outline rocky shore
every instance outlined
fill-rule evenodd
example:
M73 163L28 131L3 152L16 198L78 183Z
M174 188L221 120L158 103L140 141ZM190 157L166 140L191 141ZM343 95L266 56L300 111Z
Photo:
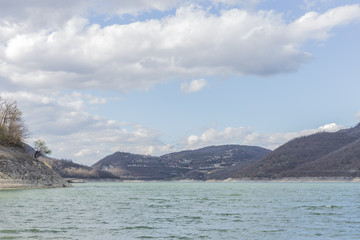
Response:
M20 147L6 147L0 145L0 190L11 189L39 188L71 187L72 186L50 168L35 158L28 154L25 150Z

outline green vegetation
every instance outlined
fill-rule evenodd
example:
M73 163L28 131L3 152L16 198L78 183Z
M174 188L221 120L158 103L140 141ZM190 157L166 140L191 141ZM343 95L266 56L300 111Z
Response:
M16 146L20 146L27 135L28 132L26 128L22 119L22 112L18 108L16 102L6 98L0 97L0 145Z
M34 142L34 151L35 149L34 157L37 158L42 155L44 155L51 154L51 150L47 147L45 142L41 140L38 140Z

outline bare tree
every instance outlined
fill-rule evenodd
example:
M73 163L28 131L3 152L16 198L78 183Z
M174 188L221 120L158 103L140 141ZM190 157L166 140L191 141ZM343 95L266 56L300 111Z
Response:
M16 102L6 98L2 98L0 95L0 143L4 144L15 145L21 145L28 132L22 119L22 113L17 106Z

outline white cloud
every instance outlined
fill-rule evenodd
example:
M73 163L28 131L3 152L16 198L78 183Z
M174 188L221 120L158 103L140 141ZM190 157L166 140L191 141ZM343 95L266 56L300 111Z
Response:
M173 146L162 143L159 139L160 135L157 130L137 125L135 126L131 124L125 125L117 123L107 124L105 119L99 119L95 124L84 125L76 131L65 135L56 135L58 136L45 135L46 140L55 151L53 153L54 157L58 157L70 158L78 162L91 165L100 159L116 151L128 152L140 154L152 155L156 155L169 152L172 147Z
M317 129L320 132L335 132L340 130L344 128L344 126L336 124L337 123L329 123L331 124L327 124L322 126Z
M244 139L243 144L252 145L256 145L265 147L270 149L274 149L287 142L297 137L305 136L313 134L320 132L335 132L337 131L345 128L344 126L333 123L329 124L326 124L315 129L307 129L296 132L274 133L262 133L254 132L248 136Z
M310 40L325 40L333 27L345 24L360 18L360 5L352 5L332 9L322 14L311 12L291 23L286 23L282 15L271 11L251 11L236 9L223 10L217 15L200 7L190 6L177 8L175 15L151 20L120 25L101 26L96 24L91 24L85 16L66 15L66 20L51 28L34 28L25 31L20 24L7 21L0 29L0 38L4 40L4 44L0 46L0 79L8 85L17 86L17 88L37 90L42 89L50 90L57 89L84 89L88 88L115 89L126 91L136 88L147 89L155 84L176 78L189 79L200 79L208 76L245 75L270 75L295 71L311 58L311 54L301 50L301 45ZM158 9L164 9L177 4L166 5L163 1L159 1Z
M191 135L186 139L185 149L194 149L211 145L234 144L252 145L264 147L270 149L274 149L287 142L297 137L310 135L315 133L322 132L335 132L339 130L344 129L344 126L333 123L321 126L316 129L310 129L304 130L297 132L273 133L260 133L255 131L250 128L241 127L237 128L232 128L230 127L226 128L222 131L218 131L214 129L210 129L206 131L200 135Z
M196 135L192 135L187 138L186 145L185 149L194 149L211 145L215 145L231 143L237 143L248 135L251 134L251 130L248 128L243 127L235 128L230 127L226 128L222 131L218 131L212 128L205 131L205 132L198 136Z
M294 40L297 39L298 42L305 41L310 39L319 40L326 40L329 36L331 29L335 26L345 25L355 20L360 20L360 5L349 5L345 6L339 7L329 10L322 14L315 12L309 12L304 15L288 26L291 30Z
M0 92L0 96L16 99L17 102L24 115L24 120L29 129L31 134L27 141L31 146L36 139L43 139L53 151L53 157L60 158L72 159L78 163L91 164L105 156L111 154L115 151L121 151L144 154L154 154L156 155L169 152L173 147L172 145L163 143L160 139L161 135L158 130L146 127L139 124L123 123L107 119L103 117L91 114L90 108L96 103L101 104L107 99L102 100L89 94L82 94L78 92L74 92L67 94L55 93L42 95L22 91L18 92Z
M196 80L192 80L189 84L187 81L182 84L181 87L181 91L184 93L192 93L197 92L201 90L205 87L207 86L207 81L204 79L198 79Z
M94 105L101 104L105 104L107 101L107 99L103 98L94 97L90 96L91 99L89 100L89 104Z

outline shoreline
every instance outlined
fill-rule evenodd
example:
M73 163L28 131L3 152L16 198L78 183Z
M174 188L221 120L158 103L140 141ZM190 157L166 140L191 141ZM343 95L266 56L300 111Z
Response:
M319 182L320 183L324 182L322 183L330 182L328 183L335 182L333 183L340 182L349 182L360 183L360 177L351 178L347 177L298 177L300 178L292 177L286 177L288 178L268 179L264 178L254 179L248 178L236 179L228 178L230 179L218 180L208 180L205 182L278 182L287 183L285 182L294 183L315 183Z
M71 184L65 185L63 184L47 185L36 183L32 183L20 180L10 179L0 179L0 191L7 190L17 190L34 189L59 188L72 187L72 185Z
M360 177L351 178L347 177L303 177L299 178L292 178L270 179L254 179L246 178L236 179L230 178L222 180L211 179L203 181L201 180L184 179L178 180L132 180L110 179L106 178L102 179L75 179L78 181L70 182L78 184L85 183L102 183L107 182L130 183L163 182L186 183L197 183L195 182L204 183L265 183L360 183ZM14 190L37 189L43 189L71 187L73 186L70 184L67 186L61 185L50 185L48 186L40 184L24 182L19 180L9 179L0 179L0 191L7 190Z
M339 182L360 183L360 177L356 177L352 178L348 177L306 177L292 178L291 177L287 178L271 179L261 178L257 179L245 178L238 179L232 178L221 180L216 179L202 180L187 179L171 180L148 180L114 179L110 178L96 179L92 178L88 179L87 178L79 179L75 179L77 180L70 183L80 183L103 182L110 182L133 183L156 182L177 182L181 183L202 182L210 183L215 182L231 183L238 182L278 182L287 183L285 182L294 183L300 183L302 182L307 183L307 182L311 183L322 182L324 183L329 182L329 183L334 182Z

